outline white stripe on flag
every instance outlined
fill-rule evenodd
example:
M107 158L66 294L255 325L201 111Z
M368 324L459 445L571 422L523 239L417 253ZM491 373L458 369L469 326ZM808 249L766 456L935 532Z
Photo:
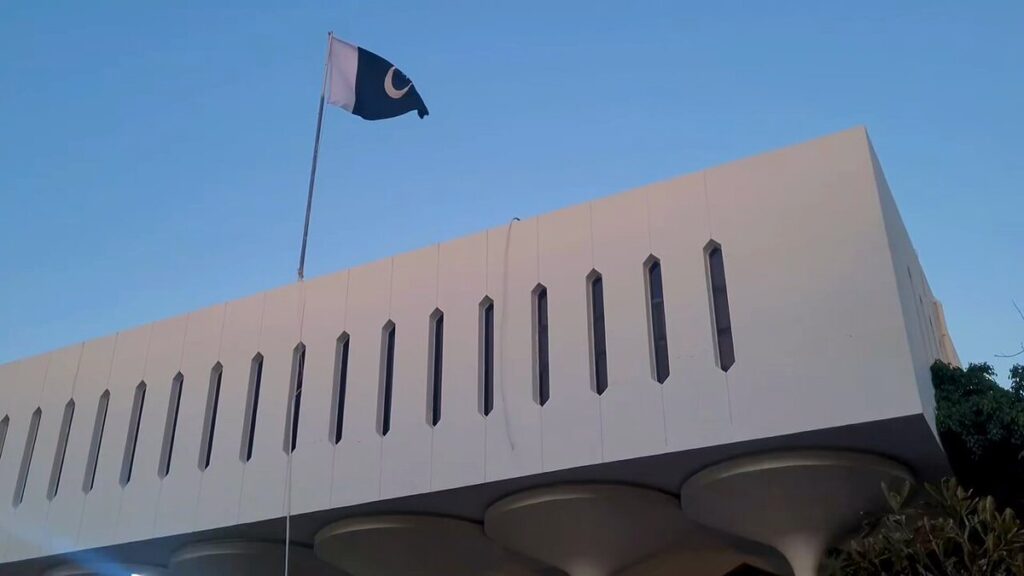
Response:
M352 112L355 102L355 93L358 68L358 48L335 37L332 37L329 56L329 74L327 103L331 104Z

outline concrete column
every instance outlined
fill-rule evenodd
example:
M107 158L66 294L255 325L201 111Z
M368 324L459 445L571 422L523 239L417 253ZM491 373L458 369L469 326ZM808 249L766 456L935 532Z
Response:
M739 458L707 468L686 481L681 490L681 504L685 514L710 527L772 546L786 557L796 576L815 576L827 546L842 534L857 527L863 514L883 509L885 501L881 486L884 481L892 485L912 481L912 475L904 466L878 456L840 451L790 451Z

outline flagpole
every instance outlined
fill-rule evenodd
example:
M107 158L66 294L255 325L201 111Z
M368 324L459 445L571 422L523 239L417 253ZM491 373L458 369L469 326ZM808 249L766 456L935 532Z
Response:
M324 73L321 96L320 96L310 177L309 182L304 227L297 275L300 282L304 280L304 269L311 212L314 191L322 124L326 89L329 70L331 42L334 33L329 31L327 53L325 59Z

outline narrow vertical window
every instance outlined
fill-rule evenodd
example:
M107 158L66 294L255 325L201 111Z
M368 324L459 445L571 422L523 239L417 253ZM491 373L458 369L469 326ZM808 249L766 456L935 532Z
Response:
M380 367L380 376L378 398L378 433L382 436L386 436L390 429L395 347L396 341L396 327L392 321L388 320L382 329Z
M652 376L658 383L665 383L670 373L665 304L662 280L662 272L660 260L651 254L644 263L646 296L647 296L647 307L648 332L652 372Z
M921 313L921 323L922 329L926 334L926 343L933 357L938 358L938 347L937 342L934 337L934 327L931 322L931 318L927 311L927 306L923 303L923 298L919 293L918 297ZM931 327L931 329L924 326L924 320L926 317Z
M541 407L546 404L550 396L549 347L548 302L546 287L539 283L533 290L533 304L532 308L533 324L533 353L534 375L534 399Z
M146 389L146 385L144 381L136 386L134 393L125 445L119 482L122 487L126 486L130 482L133 469L134 460L144 404Z
M293 350L292 366L290 379L287 416L285 427L284 452L293 453L297 446L302 391L303 385L306 350L304 343L300 342Z
M83 492L88 493L92 490L95 482L98 460L100 453L109 403L110 394L109 390L105 390L101 395L98 401L96 414L91 439L90 446L83 483Z
M172 380L171 384L161 452L158 470L158 476L162 478L166 477L169 472L172 458L181 399L183 381L184 377L179 371Z
M488 416L493 409L494 401L494 302L486 295L479 305L479 335L478 366L479 388L479 407L483 416Z
M72 398L65 405L61 422L56 450L55 451L54 457L47 494L47 498L52 501L56 496L58 492L70 432L75 408L75 403Z
M207 469L211 463L219 401L219 395L221 387L223 374L223 365L218 361L211 370L207 399L199 458L199 469L203 471Z
M591 377L592 389L599 395L603 394L607 388L608 384L607 352L605 326L603 286L603 279L599 271L593 270L587 277L587 287L589 331L591 363Z
M5 415L0 421L0 460L2 460L6 438L10 420L9 416Z
M240 453L240 457L243 462L247 462L251 460L253 453L259 400L262 377L264 357L261 353L256 353L251 361L244 422Z
M15 508L22 503L38 433L41 417L41 408L37 407L31 415L30 423L17 479L12 503Z
M430 316L430 331L428 337L428 380L429 400L428 413L431 426L437 426L441 417L443 358L444 314L440 309L435 309Z
M735 361L735 356L727 289L723 254L721 245L712 240L705 249L713 332L714 330L716 360L720 369L727 372L733 365Z
M937 334L935 330L934 323L930 314L928 316L929 328L929 332L933 345L935 355L938 357L940 356L940 347Z
M918 300L915 304L915 314L917 319L921 341L921 346L926 352L930 344L927 336L923 318L924 316L923 301L917 291L916 284L909 266L907 266L907 273L910 281L912 293L918 296Z
M341 441L343 433L345 401L346 397L350 338L347 332L343 332L338 338L336 344L335 362L332 397L331 428L332 432L331 437L333 445Z

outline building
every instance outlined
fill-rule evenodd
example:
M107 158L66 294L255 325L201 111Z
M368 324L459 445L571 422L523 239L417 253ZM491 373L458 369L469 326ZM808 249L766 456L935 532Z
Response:
M933 479L948 469L936 435L929 367L935 358L957 362L949 335L864 129L859 128L567 209L0 366L0 574L280 574L285 517L291 510L292 574L515 574L626 575L813 574L823 547L881 504L880 480Z

